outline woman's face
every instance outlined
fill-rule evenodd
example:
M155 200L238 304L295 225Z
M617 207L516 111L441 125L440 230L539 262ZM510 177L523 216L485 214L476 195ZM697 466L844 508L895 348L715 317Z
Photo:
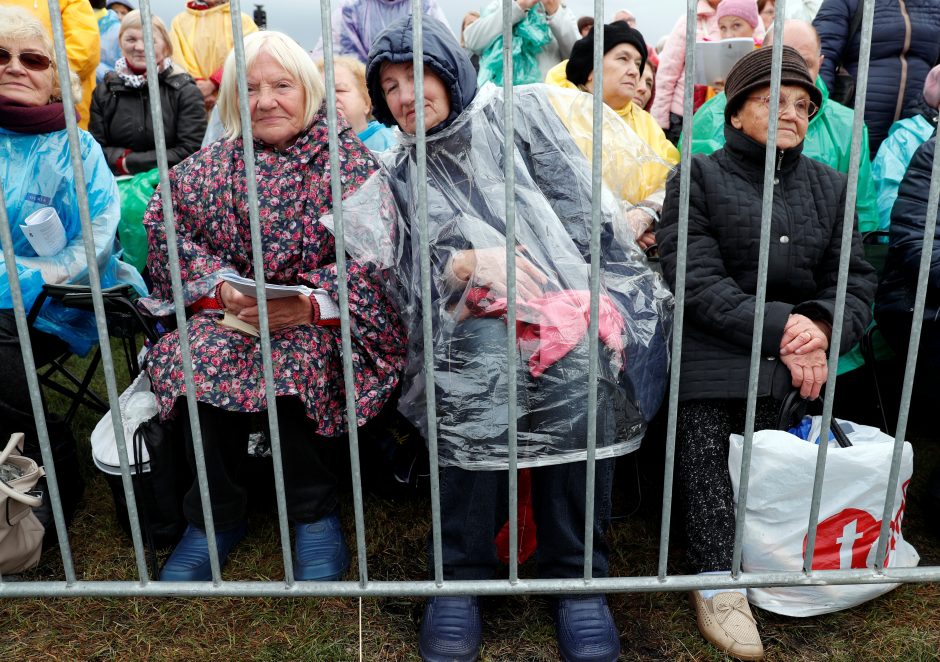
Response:
M113 3L107 8L113 11L117 14L119 18L122 18L131 11L131 8L127 6L117 2Z
M383 65L380 74L380 85L387 104L392 115L404 133L415 135L417 130L415 92L412 61L402 63L387 63ZM424 99L425 129L427 132L448 118L450 112L450 103L448 91L442 80L429 68L424 67Z
M255 138L280 150L290 147L304 128L305 91L300 84L275 58L265 51L261 51L249 69L247 75L248 100L252 124L252 131Z
M368 117L371 111L371 105L368 98L364 98L353 73L344 66L335 66L334 70L336 99L338 112L341 113L356 133L361 133L368 126Z
M654 73L651 64L647 62L637 88L636 94L633 99L633 103L644 110L648 104L653 92L654 80Z
M605 104L614 109L621 109L630 104L636 94L640 76L640 66L642 62L642 55L632 44L620 43L604 55L603 64L603 97ZM593 71L589 76L586 86L589 91L594 92Z
M120 37L120 46L124 57L130 67L136 70L146 70L146 62L143 33L141 28L127 28ZM153 31L155 59L158 64L166 58L168 53L167 44L158 30Z
M775 16L775 3L773 0L769 0L759 14L765 28L766 30L773 21Z
M778 149L789 149L798 145L803 141L807 130L810 115L809 108L812 104L810 97L806 90L799 86L789 85L781 85L780 94L779 116L776 145ZM767 145L769 118L769 85L764 87L751 91L744 105L730 118L732 125L759 143Z
M754 28L743 19L739 17L728 15L721 18L718 23L721 39L742 38L753 37L754 32Z
M0 48L4 51L2 60L10 59L4 64L0 64L0 95L27 106L42 106L49 103L53 93L55 71L51 64L50 54L48 54L42 41L38 39L0 41Z

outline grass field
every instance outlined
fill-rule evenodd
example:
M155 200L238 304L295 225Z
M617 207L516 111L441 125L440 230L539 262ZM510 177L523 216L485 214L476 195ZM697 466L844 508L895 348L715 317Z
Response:
M0 660L358 660L379 660L415 660L422 601L402 598L362 599L190 599L62 598L58 599L7 599L0 606L0 621L6 628L0 643ZM809 619L786 618L755 609L769 660L940 660L940 584L905 585L883 597L847 611ZM621 633L624 660L723 660L701 639L685 594L678 593L614 594L609 598ZM88 483L84 500L69 533L78 578L90 580L135 580L136 570L131 542L116 523L110 491L91 463L86 440L97 418L82 410L77 427L83 446L83 471ZM425 496L392 501L366 494L365 509L371 579L425 579L426 537L430 528L429 507ZM484 660L554 660L558 658L547 598L541 597L484 598ZM656 573L660 520L655 495L645 494L637 503L636 465L628 458L621 466L615 489L615 521L612 532L612 575L648 575ZM268 503L253 508L248 538L235 550L223 574L226 580L279 580L283 574L275 513ZM904 534L920 552L923 565L940 565L940 544L928 524L938 513L928 512L922 500L925 478L940 459L940 448L926 441L915 443L915 474L910 491ZM64 579L58 548L53 548L22 580ZM674 536L670 572L686 572L678 534ZM345 495L342 515L348 539L352 540L352 511L350 494ZM528 563L520 570L525 577L533 574Z

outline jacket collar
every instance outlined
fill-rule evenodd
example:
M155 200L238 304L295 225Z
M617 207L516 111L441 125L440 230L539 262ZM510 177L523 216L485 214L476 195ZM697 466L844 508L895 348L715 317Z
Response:
M726 142L724 150L737 160L747 163L751 167L756 167L762 170L765 160L766 145L759 143L727 122L724 129ZM799 160L805 141L788 150L776 150L776 160L775 169L779 172L786 172L793 168Z

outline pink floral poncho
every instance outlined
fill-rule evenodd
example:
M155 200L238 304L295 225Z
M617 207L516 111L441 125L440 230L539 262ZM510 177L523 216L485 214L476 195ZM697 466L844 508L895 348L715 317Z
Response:
M331 179L326 118L320 110L309 129L283 153L256 143L256 172L266 282L323 288L339 302L334 237L318 220L332 211ZM169 172L186 306L212 293L226 271L253 278L249 214L242 140L215 142ZM349 314L351 325L358 425L364 424L380 411L395 387L404 362L405 332L371 268L348 260ZM275 394L300 397L320 436L337 436L346 431L340 328L301 324L271 333ZM188 319L197 400L225 410L253 412L266 410L260 340L217 324L218 313L204 310ZM158 192L152 199L144 219L150 242L149 270L153 280L152 296L143 302L152 314L167 315L173 312L162 201ZM148 353L148 370L163 418L169 417L177 399L185 394L178 331L165 335ZM345 124L340 124L339 155L344 198L356 190L377 167L371 155Z

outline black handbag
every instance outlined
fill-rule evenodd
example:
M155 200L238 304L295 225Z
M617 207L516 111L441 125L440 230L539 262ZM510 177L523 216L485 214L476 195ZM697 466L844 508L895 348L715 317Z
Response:
M176 545L187 523L182 511L183 497L193 482L192 473L186 457L185 448L177 427L172 421L162 421L156 416L138 425L133 437L132 481L141 529L147 549L152 577L158 576L156 550ZM130 524L121 475L104 474L112 492L117 520L122 529L130 536ZM144 471L143 452L145 446L149 457L149 471Z
M856 88L855 79L843 65L843 58L837 64L834 82L829 98L850 108L854 108ZM854 37L858 32L862 23L863 0L859 0L856 10L849 27L849 31L843 51L847 50Z

